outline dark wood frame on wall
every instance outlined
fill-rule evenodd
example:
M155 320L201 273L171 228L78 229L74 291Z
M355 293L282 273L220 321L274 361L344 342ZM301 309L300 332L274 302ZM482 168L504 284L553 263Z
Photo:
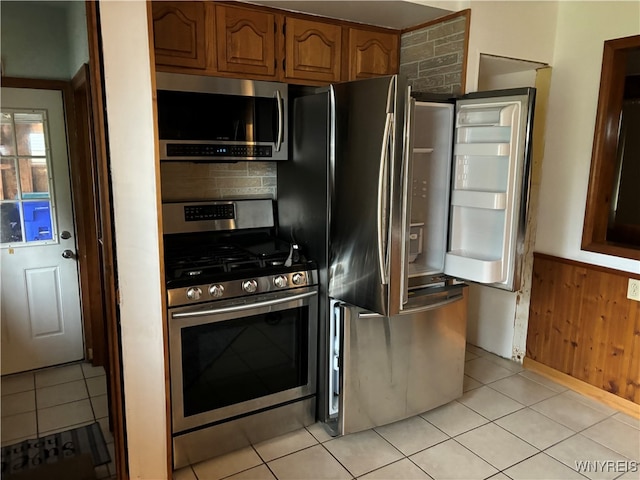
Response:
M604 41L604 48L599 96L588 190L581 249L626 258L640 260L640 247L622 246L606 240L607 230L613 182L615 181L615 173L617 161L619 122L622 107L628 50L640 48L640 35Z

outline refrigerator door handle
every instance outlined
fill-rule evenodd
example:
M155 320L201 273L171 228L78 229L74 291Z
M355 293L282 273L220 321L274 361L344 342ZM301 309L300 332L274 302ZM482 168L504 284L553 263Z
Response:
M387 258L386 247L386 240L388 232L385 229L385 225L388 230L388 212L385 208L387 201L388 179L389 141L391 128L393 120L393 113L387 113L384 130L379 172L377 207L377 224L378 246L378 254L381 282L384 285L388 284L386 258Z
M443 300L423 306L409 309L403 310L398 314L400 316L419 313L433 310L438 309L461 300L463 299L463 295L464 294L461 293L448 297ZM358 314L358 318L379 318L385 316L376 313L368 312L362 312Z

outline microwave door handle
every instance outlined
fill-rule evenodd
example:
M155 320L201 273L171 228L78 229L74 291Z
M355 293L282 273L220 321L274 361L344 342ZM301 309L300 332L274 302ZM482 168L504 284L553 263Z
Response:
M275 144L275 148L276 152L280 151L283 140L284 128L284 119L283 104L281 94L279 90L276 90L276 99L278 111L278 129L277 136Z

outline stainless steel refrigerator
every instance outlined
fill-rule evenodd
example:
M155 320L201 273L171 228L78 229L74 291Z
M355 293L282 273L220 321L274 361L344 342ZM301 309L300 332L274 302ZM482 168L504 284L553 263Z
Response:
M535 92L534 88L472 94L453 99L413 95L399 76L391 76L333 85L316 93L294 98L291 106L291 159L278 165L278 212L281 234L288 235L319 263L320 287L319 386L318 415L333 434L345 434L400 420L449 402L462 394L466 324L466 281L474 281L510 290L517 290L526 216L531 129Z

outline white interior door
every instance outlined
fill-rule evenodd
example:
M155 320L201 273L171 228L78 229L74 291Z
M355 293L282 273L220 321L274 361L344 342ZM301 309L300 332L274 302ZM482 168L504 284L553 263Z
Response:
M61 91L33 89L2 88L1 107L0 176L1 343L2 374L14 373L82 359L84 354L74 227L73 221L63 103Z

